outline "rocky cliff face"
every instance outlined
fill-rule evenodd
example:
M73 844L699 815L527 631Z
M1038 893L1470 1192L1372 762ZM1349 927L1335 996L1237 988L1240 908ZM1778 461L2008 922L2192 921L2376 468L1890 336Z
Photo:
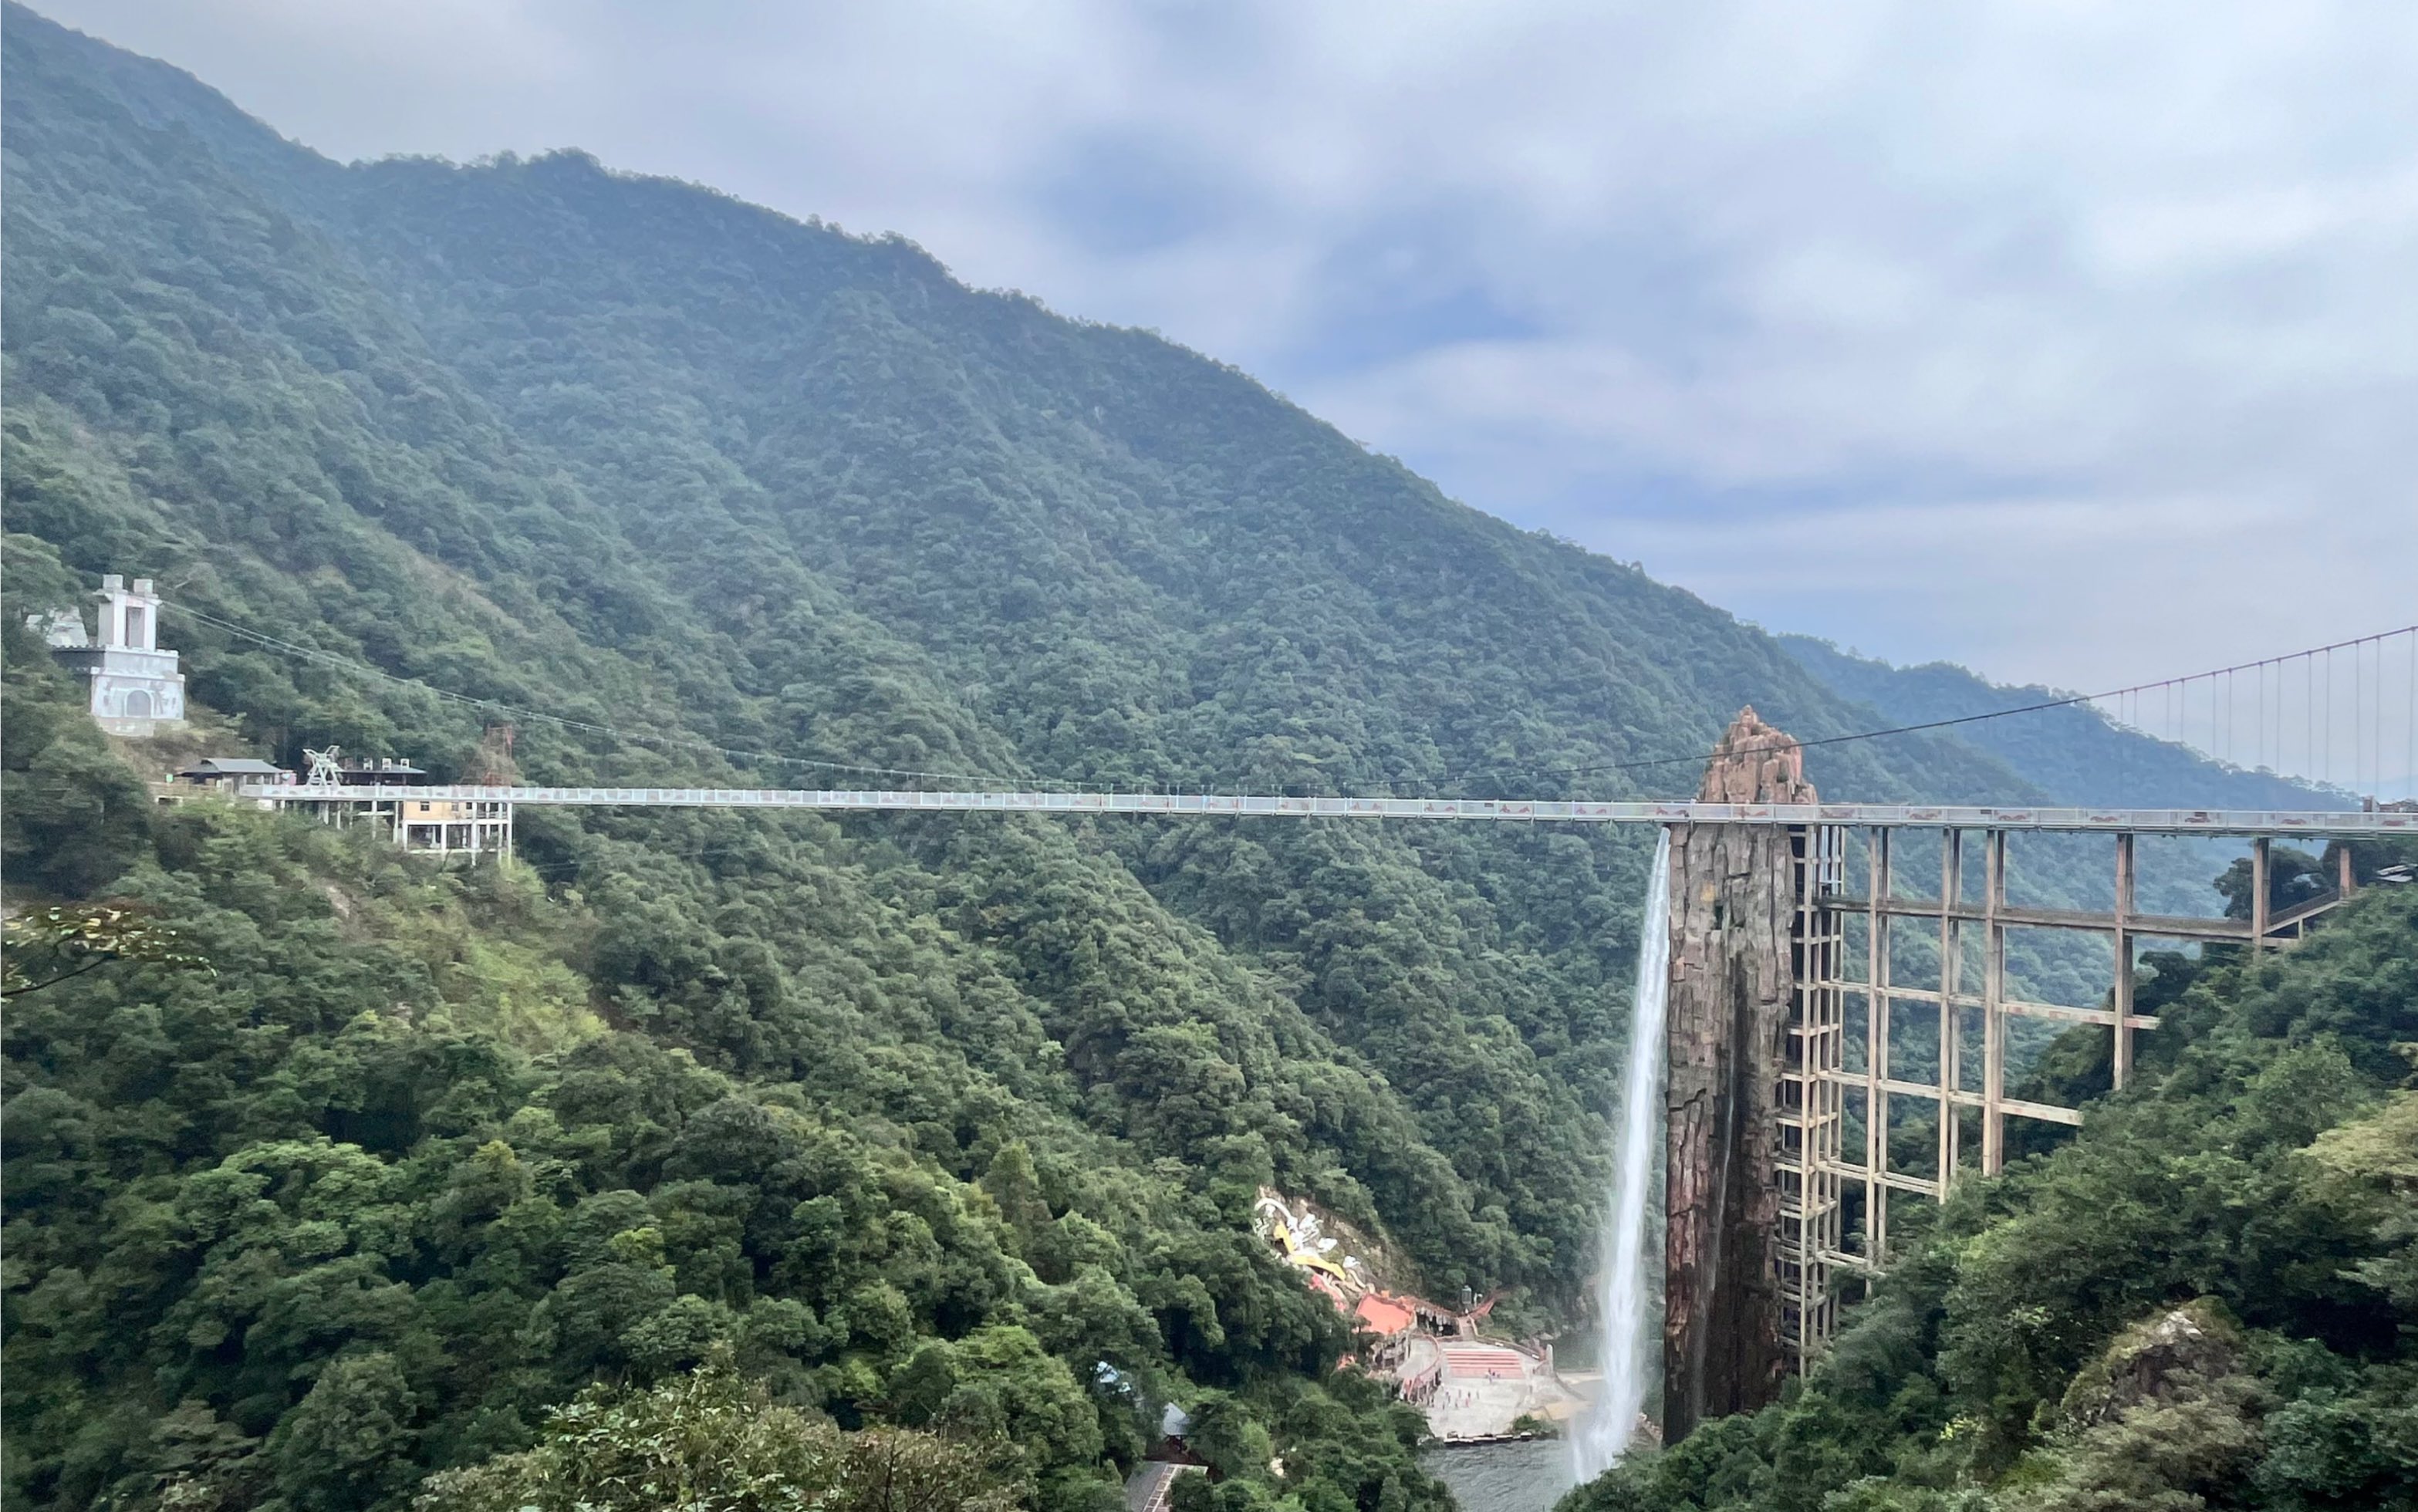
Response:
M1785 1368L1780 1336L1780 1285L1773 1249L1781 1198L1772 1175L1776 1088L1790 1012L1792 913L1788 832L1773 826L1681 826L1673 832L1672 968L1667 1034L1667 1205L1663 1417L1665 1441L1676 1443L1703 1418L1755 1409L1775 1397ZM1741 711L1716 748L1699 794L1706 802L1812 802L1816 793L1802 776L1801 753L1750 709Z

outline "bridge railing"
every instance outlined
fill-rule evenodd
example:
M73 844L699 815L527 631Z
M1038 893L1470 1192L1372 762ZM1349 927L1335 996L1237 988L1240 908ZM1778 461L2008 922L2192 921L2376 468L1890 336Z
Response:
M716 807L877 812L991 812L1195 817L1270 817L1582 823L1694 824L1708 823L2238 835L2286 834L2334 835L2418 834L2418 812L2253 811L1848 803L1738 804L1672 802L1136 793L1083 791L964 791L681 787L244 785L236 790L240 797L288 804L479 801L543 806Z

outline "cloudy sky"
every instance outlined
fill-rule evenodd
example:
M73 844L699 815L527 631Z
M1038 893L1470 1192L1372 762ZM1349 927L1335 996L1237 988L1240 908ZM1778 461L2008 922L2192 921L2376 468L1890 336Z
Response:
M1064 313L1146 327L1242 367L1473 505L1632 560L1751 619L1904 661L1952 657L2002 679L2100 688L2361 634L2418 619L2418 6L2364 3L1696 3L1244 4L601 3L597 0L37 0L54 18L189 69L283 131L338 158L585 147L616 167L684 176L789 212L913 237L972 284L1022 288Z

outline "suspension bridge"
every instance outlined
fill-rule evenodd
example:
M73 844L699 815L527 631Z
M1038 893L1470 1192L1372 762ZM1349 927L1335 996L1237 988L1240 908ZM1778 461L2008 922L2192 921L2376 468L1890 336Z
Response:
M291 805L428 802L588 807L714 808L840 812L1040 814L1056 816L1239 817L1675 825L1713 824L2159 833L2241 836L2418 834L2418 810L2253 811L1852 803L1754 803L1128 793L1088 791L967 791L437 785L244 784L234 790L244 799Z

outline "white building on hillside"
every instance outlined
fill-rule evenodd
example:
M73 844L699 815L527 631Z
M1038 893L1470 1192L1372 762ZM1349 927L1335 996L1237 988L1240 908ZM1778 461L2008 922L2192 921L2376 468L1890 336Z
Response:
M136 578L130 588L119 574L106 574L95 597L99 601L97 634L88 639L81 615L72 609L28 617L28 626L42 634L62 665L87 680L89 710L103 727L121 736L145 737L184 725L184 684L176 651L157 647L159 599L150 578Z

